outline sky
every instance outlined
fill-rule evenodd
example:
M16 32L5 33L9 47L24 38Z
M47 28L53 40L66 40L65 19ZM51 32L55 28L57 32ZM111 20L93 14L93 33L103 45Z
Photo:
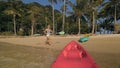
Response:
M47 0L22 0L23 2L28 3L33 2L37 2L43 5L45 5L49 4Z
M47 1L49 0L21 0L25 3L36 2L37 2L43 5L49 5L51 4ZM62 4L63 3L58 2L60 3L55 4L55 9L61 10L60 9L60 8ZM75 3L75 0L71 0L71 2ZM72 10L69 6L68 9L68 10Z

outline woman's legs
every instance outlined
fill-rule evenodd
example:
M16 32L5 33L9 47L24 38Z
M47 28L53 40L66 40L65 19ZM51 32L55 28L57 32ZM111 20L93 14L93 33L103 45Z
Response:
M51 45L50 42L50 37L48 36L46 36L46 44Z

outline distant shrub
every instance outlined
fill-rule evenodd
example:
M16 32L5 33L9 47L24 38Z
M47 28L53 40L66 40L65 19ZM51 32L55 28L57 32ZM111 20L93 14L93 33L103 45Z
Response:
M24 32L22 31L18 31L18 35L23 36L24 34Z
M115 24L115 33L120 34L120 24Z
M0 32L0 35L9 36L11 36L15 34L12 32Z

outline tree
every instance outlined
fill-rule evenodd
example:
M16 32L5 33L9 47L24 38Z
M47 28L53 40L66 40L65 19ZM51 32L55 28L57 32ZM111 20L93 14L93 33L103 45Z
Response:
M72 2L71 4L71 1L67 0L62 0L64 4L61 6L62 14L63 17L62 22L62 31L66 30L65 29L65 25L66 19L65 20L66 16L66 13L68 8L66 7L71 6Z
M67 8L66 4L66 0L62 0L64 4L61 6L62 14L63 19L62 20L62 31L64 31L65 18L66 12L66 8ZM67 1L68 1L69 0L67 0Z
M117 20L120 18L119 13L120 12L120 8L119 8L120 4L119 3L120 3L120 0L110 0L104 3L103 6L102 10L101 10L101 14L104 16L104 18L113 20L114 23L114 27L115 27L116 24L117 24ZM116 29L114 28L114 31L116 33ZM114 19L114 20L113 19Z
M5 21L3 21L5 18L6 17L3 11L6 9L7 3L3 1L0 1L0 32L4 31L1 29L6 27L5 26L4 24L3 26L3 22Z
M17 35L16 28L16 16L19 16L20 18L21 14L17 11L16 6L17 8L17 1L10 1L9 6L11 7L9 8L8 8L3 12L9 15L12 15L13 19L14 27L14 34ZM16 7L13 7L14 6Z
M74 5L73 6L73 11L75 12L71 13L76 17L78 24L78 35L82 34L81 33L81 28L80 30L81 22L80 24L81 20L81 17L84 13L86 7L87 1L88 0L76 0L76 4Z
M51 17L52 19L52 13L49 12L52 10L52 6L50 5L48 5L44 7L44 11L43 14L44 12L43 16L44 14L44 19L46 23L45 26L46 27L48 27L46 26L52 22Z
M97 16L98 12L99 9L101 4L102 4L104 0L89 0L88 9L91 9L87 11L93 12L92 13L92 32L90 33L94 34L95 32L95 21L97 20L95 20ZM89 14L89 13L88 12L88 14ZM90 15L90 17L91 17L91 16Z
M54 14L54 3L57 3L57 0L48 0L52 5L52 10L53 20L52 18L53 22L53 34L55 34L55 22L54 17L55 19Z
M40 16L40 11L41 11L40 7L35 4L37 3L32 3L30 4L29 5L29 10L28 8L29 17L31 21L31 36L34 34L34 30L36 21L38 16Z

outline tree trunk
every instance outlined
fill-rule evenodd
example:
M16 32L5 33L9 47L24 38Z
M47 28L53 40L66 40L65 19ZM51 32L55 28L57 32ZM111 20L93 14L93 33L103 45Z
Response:
M115 4L115 8L114 17L114 33L118 32L116 30L116 26L115 25L117 24L116 17L116 6Z
M96 23L95 26L95 34L97 33L98 27L97 29L98 25Z
M56 33L57 31L57 22L56 24Z
M31 36L33 36L34 32L34 27L35 21L32 21L31 28Z
M54 23L55 25L54 18L54 4L53 0L52 1L52 6L53 10L52 8L53 20L53 36L55 33L55 27Z
M115 4L115 9L114 20L114 24L117 24L116 17L116 6Z
M67 28L66 32L68 35L69 28L69 24L70 23L66 22L67 24Z
M48 19L49 18L45 17L45 21L46 23L45 27L47 27L48 23Z
M0 23L0 33L2 31L1 28L2 25Z
M106 26L104 29L104 34L106 34Z
M16 23L15 19L16 15L14 13L13 17L14 27L14 35L18 35L16 33Z
M65 10L66 0L64 0L64 4L63 15L63 22L62 27L62 31L64 31L64 27L65 21Z
M93 18L92 29L92 34L94 34L95 30L95 22L94 11L93 12Z
M80 16L78 19L78 35L80 35L80 30L81 32L80 25Z
M9 21L7 25L8 29L8 32L10 32L10 28L9 24L10 26Z

